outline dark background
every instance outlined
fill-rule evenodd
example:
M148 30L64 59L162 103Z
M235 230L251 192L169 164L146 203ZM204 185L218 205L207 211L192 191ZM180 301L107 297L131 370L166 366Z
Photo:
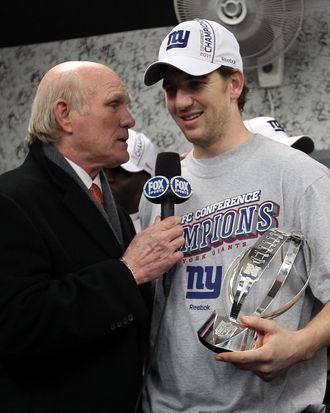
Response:
M6 47L47 42L133 30L176 25L177 21L173 4L173 0L143 0L139 1L123 0L112 0L105 1L95 0L90 2L74 0L55 1L45 0L32 2L28 0L22 1L3 0L0 10L0 47Z

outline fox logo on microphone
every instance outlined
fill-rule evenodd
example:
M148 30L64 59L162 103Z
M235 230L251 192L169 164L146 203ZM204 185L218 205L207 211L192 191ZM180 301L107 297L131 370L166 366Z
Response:
M166 177L162 176L154 176L154 177L148 180L145 184L143 189L144 195L145 195L147 199L155 199L163 197L167 192L169 188L169 181Z
M171 179L170 184L171 189L173 193L174 194L183 201L190 198L190 197L192 193L192 189L190 184L186 179L181 176L176 176Z

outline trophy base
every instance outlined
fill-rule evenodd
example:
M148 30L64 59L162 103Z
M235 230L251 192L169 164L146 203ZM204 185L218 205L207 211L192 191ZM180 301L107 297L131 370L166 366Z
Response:
M255 346L257 335L254 331L247 328L242 328L237 322L229 320L227 317L220 316L214 311L209 318L198 331L198 336L201 343L211 350L217 353L249 350L254 348Z

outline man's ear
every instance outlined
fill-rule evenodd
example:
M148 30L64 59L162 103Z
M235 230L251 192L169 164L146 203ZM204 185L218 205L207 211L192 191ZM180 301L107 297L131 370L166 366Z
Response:
M231 98L237 100L240 96L242 92L244 85L244 75L241 71L237 70L235 72L231 74L230 78Z
M55 119L57 123L61 129L66 132L72 132L71 118L70 116L71 106L66 100L62 99L58 99L54 104L53 107L53 111Z

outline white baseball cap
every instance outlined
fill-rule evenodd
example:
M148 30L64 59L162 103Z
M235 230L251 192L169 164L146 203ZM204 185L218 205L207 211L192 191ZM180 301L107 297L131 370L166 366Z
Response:
M158 61L152 63L146 70L144 76L144 82L148 87L163 78L164 71L169 65L191 75L196 76L202 76L210 73L222 66L228 66L243 71L243 65L238 42L233 34L227 29L218 23L210 20L200 19L196 19L183 22L173 28L164 39L160 47Z
M155 147L151 140L142 133L136 131L132 129L129 129L129 135L127 143L128 145L128 150L130 157L129 161L125 163L120 165L124 169L129 172L134 173L139 172L144 170L151 175L155 174L154 173L155 165L157 155Z
M314 151L314 143L311 137L307 135L303 135L295 136L290 137L286 134L284 129L278 121L272 117L262 116L243 121L246 127L250 132L260 134L274 140L285 144L309 154Z

